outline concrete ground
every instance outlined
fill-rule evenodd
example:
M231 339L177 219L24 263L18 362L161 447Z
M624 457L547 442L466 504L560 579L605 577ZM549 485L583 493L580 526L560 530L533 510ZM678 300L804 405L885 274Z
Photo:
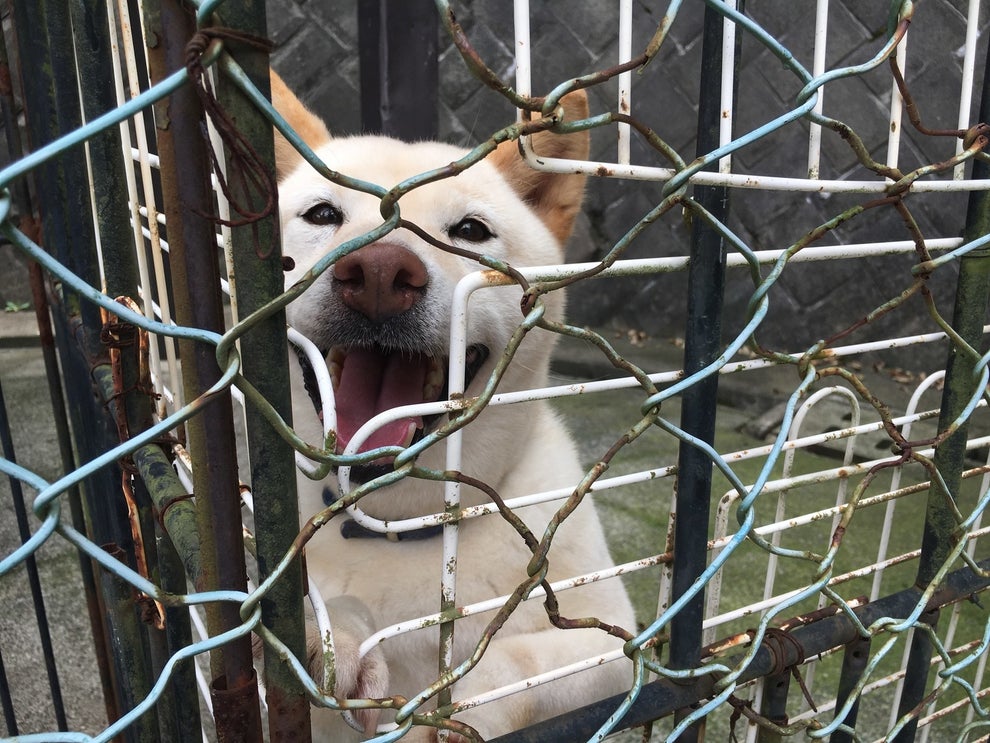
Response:
M43 546L36 555L48 617L51 624L59 675L71 729L94 733L106 725L84 603L79 590L79 570L76 552L57 536ZM48 480L61 473L33 311L0 311L0 378L9 413L17 462ZM11 687L20 733L54 729L55 720L24 566L0 578L0 653ZM718 415L720 450L729 451L762 443L779 421L781 404L799 380L794 368L777 368L746 375L730 375L721 383ZM584 396L561 402L561 407L582 442L586 458L592 461L631 423L643 395L637 392L626 392L607 397ZM666 340L641 338L634 334L610 333L610 338L624 355L650 370L676 369L680 363L680 344ZM560 381L586 380L614 376L614 371L601 354L587 345L569 341L562 345L555 368ZM662 536L662 525L641 516L606 510L604 518L616 542L641 541L656 543ZM0 478L0 554L7 556L21 541L11 512L12 495L6 478ZM903 385L886 373L867 370L872 388L882 394L901 396ZM655 583L652 577L646 582L629 586L639 606L655 601ZM636 456L672 464L674 455L668 439L666 451L640 449ZM835 411L835 422L821 421L819 425L841 427L841 411ZM678 420L675 400L666 409L667 418ZM26 488L25 497L29 511L33 492ZM639 466L634 456L624 466ZM663 481L664 492L669 492L670 481ZM33 530L39 522L31 515Z
M47 613L70 727L93 732L105 724L99 679L97 675L84 598L80 590L79 565L76 550L59 537L48 540L35 556ZM61 473L50 400L33 311L12 313L0 311L0 380L8 411L16 462L50 481ZM56 729L52 700L41 652L41 643L25 565L0 578L0 650L11 688L20 733ZM0 478L0 552L5 557L22 542L12 508L12 495L7 477ZM32 532L40 523L30 510L35 492L25 486L23 495Z

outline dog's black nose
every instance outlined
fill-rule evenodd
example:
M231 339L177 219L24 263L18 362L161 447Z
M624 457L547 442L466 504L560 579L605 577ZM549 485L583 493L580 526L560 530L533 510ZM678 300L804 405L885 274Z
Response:
M380 322L407 311L421 297L428 282L427 268L416 255L406 248L390 243L376 243L359 249L334 263L333 275L345 304L375 322Z

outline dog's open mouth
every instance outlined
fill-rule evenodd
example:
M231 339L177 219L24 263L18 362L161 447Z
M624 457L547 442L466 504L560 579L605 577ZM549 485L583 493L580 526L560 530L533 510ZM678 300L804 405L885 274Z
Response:
M434 357L424 353L376 348L355 347L349 348L333 347L328 358L335 396L337 420L337 451L342 453L358 430L369 420L383 411L398 407L447 399L448 394L447 375L447 359ZM438 425L441 414L423 417L417 416L395 420L377 429L359 446L359 453L386 446L409 446ZM466 351L466 385L470 383L488 356L489 350L481 345L471 345ZM383 460L377 460L371 467L387 463Z

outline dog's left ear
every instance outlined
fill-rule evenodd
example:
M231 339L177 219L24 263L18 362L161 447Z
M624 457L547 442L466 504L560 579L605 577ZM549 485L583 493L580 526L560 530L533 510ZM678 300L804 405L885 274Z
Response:
M502 143L490 157L492 161L526 203L534 209L563 246L570 235L583 198L586 176L582 174L557 174L532 169L519 154L517 141ZM549 132L540 132L532 136L533 148L537 156L581 160L587 159L590 148L590 133L586 130L578 133L559 135ZM587 96L583 89L568 94L561 99L565 122L587 118L589 111Z
M303 105L296 95L292 92L281 78L273 69L270 73L271 91L273 106L309 147L314 149L329 140L331 136L324 122ZM303 160L299 152L276 129L275 134L275 145L276 173L278 181L282 180L296 168Z

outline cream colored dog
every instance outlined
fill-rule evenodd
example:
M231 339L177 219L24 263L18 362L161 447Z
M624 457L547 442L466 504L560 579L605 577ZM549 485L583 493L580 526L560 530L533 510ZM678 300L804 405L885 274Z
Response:
M339 452L363 423L385 408L444 399L452 293L459 280L480 268L476 262L433 247L407 229L398 229L333 264L288 310L289 322L328 355L336 389ZM438 678L437 626L390 638L360 659L357 646L377 629L439 611L442 537L394 540L341 534L340 516L317 533L306 549L307 570L329 604L336 646L336 697L416 696ZM584 176L544 174L526 166L512 142L459 175L411 191L399 201L402 216L444 243L500 258L515 266L559 264L583 196ZM541 402L488 408L465 428L462 473L492 487L503 499L577 485L582 473L574 443L548 406ZM279 137L277 148L284 253L295 261L285 283L291 286L321 258L344 242L381 225L380 199L327 182ZM622 641L599 629L560 630L551 625L541 600L525 601L498 632L478 665L453 687L454 701L622 647ZM273 78L273 98L279 111L325 163L338 172L388 188L413 175L459 160L465 152L437 142L409 144L382 137L332 138L321 121L303 107L278 78ZM626 690L632 679L628 663L620 659L454 715L488 738ZM498 513L460 522L456 601L458 606L511 593L526 577L532 553L517 533ZM519 286L482 290L472 299L468 333L468 396L477 395L521 320ZM587 498L558 530L549 553L549 580L585 574L612 565L594 505ZM409 478L362 498L359 506L366 514L388 521L444 511L442 482ZM592 617L634 631L632 607L619 580L606 580L558 593L563 617ZM535 329L525 338L499 386L499 392L546 386L554 334ZM381 428L360 449L406 445L442 421L411 417ZM588 135L536 135L535 148L545 156L584 158L588 150ZM454 665L471 655L493 613L489 612L455 622ZM315 738L326 742L358 738L337 713L320 711L314 715ZM293 387L295 426L313 441L321 440L312 403L300 384ZM307 518L324 508L324 492L338 487L299 477L301 517ZM561 502L517 509L538 541ZM351 481L367 481L393 467L381 461L352 471ZM582 92L565 99L565 116L576 120L588 112ZM444 471L442 445L422 453L418 464ZM463 507L491 502L484 491L462 487ZM563 299L558 291L545 297L549 317L561 317ZM436 739L436 729L417 726L406 739ZM387 715L361 713L357 720L369 730Z

